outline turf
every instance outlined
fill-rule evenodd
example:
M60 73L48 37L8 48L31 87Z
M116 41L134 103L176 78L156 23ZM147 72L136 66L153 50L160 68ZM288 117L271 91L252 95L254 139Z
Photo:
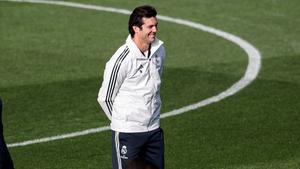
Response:
M147 3L156 6L160 14L202 23L231 33L247 40L259 49L262 55L262 67L259 75L253 83L235 95L221 101L179 116L163 119L161 123L165 131L166 145L166 168L195 169L300 169L300 117L299 113L300 75L300 38L298 13L300 5L298 0L280 1L269 0L255 1L203 1L190 0L182 1L135 1L100 0L82 1L78 2L123 8L131 10L136 6ZM127 16L118 14L58 6L0 1L0 74L0 95L4 102L4 124L6 141L10 143L67 133L107 125L108 121L98 105L96 99L105 63L118 46L122 44L127 35ZM159 26L159 38L165 42L167 57L162 86L163 112L167 112L220 93L242 77L247 65L247 54L234 44L214 35L171 23L160 21ZM100 168L110 168L110 131L80 137L20 147L9 148L17 169Z

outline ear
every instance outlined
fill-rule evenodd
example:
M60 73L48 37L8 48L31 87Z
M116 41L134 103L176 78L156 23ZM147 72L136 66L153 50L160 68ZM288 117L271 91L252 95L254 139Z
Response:
M139 32L140 30L141 29L137 26L133 26L133 29L135 33Z

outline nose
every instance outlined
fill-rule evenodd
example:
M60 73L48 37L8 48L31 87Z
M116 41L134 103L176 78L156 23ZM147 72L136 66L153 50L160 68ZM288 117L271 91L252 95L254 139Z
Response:
M157 26L153 26L152 31L153 32L157 32L158 30Z

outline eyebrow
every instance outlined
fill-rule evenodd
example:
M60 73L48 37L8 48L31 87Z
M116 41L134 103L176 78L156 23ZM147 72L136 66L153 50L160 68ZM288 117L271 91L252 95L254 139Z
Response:
M146 26L148 27L156 26L157 28L158 24L158 23L155 24L151 25L153 24L149 25Z

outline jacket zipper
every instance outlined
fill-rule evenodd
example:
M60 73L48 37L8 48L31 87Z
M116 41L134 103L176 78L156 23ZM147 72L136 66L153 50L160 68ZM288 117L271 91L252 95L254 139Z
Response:
M152 121L154 117L154 113L152 113L153 103L153 99L155 99L154 94L155 96L154 90L153 92L154 88L154 87L152 87L152 90L153 94L151 99L150 108L150 114L151 116L148 123L147 128L149 131L149 126L150 126ZM147 59L149 60L150 77L152 85L153 86L154 86L155 86L152 75L152 73L153 69L152 71L153 64L152 66L151 58Z

